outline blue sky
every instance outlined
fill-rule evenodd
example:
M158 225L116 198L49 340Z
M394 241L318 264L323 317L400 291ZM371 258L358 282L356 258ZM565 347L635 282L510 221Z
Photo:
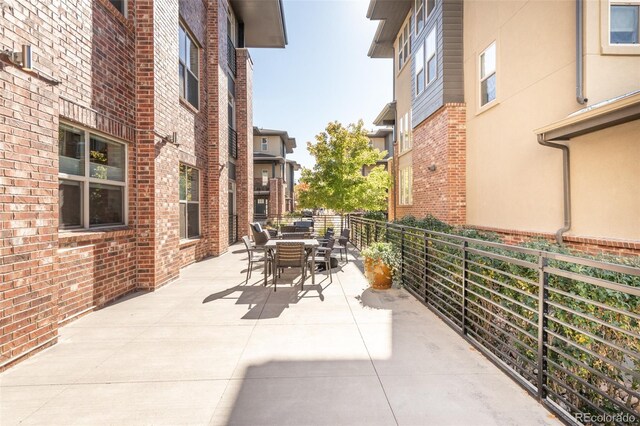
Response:
M291 157L306 167L313 166L313 159L306 150L306 142L314 140L315 135L324 130L329 121L337 120L346 124L362 119L369 128L373 128L372 122L384 105L392 100L392 59L370 59L367 54L377 26L377 21L371 21L365 18L369 0L284 0L284 9L289 43L285 49L250 49L254 65L254 126L267 128L287 130L291 136L296 138L298 147Z

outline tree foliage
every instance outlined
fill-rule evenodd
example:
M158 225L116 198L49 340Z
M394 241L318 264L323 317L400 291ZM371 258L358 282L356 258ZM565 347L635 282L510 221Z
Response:
M318 208L323 207L341 213L345 213L357 210L381 210L386 209L390 176L383 166L375 166L367 176L362 175L363 167L374 165L386 156L386 151L381 151L372 147L361 119L357 124L351 124L345 127L338 121L329 123L324 132L317 135L315 143L308 142L308 150L315 158L316 162L312 169L303 168L299 186L298 203L301 208Z

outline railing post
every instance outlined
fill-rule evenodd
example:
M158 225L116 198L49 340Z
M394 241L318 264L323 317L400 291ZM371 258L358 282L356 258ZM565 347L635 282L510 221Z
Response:
M429 241L427 236L427 232L423 232L424 246L424 303L428 303L429 300L428 295L428 284L429 286L428 279L429 268L428 249L428 243Z
M462 263L462 310L461 315L462 334L465 335L466 333L467 303L467 297L468 275L468 250L467 252L468 242L463 240L462 248L463 252Z
M546 361L547 351L546 347L547 333L546 334L548 308L547 303L548 293L547 289L548 283L548 275L546 269L549 260L540 252L538 262L539 275L538 324L538 352L537 361L538 371L537 378L538 396L540 400L546 399L546 389L545 391L547 365Z
M405 260L404 249L405 243L404 245L405 236L405 232L404 228L401 228L401 278L404 283L404 268Z
M388 242L389 240L389 232L388 234L389 228L389 223L387 222L385 222L385 242Z

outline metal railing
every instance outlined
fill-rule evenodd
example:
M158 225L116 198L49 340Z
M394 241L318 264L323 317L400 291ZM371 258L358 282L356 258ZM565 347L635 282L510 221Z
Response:
M229 68L234 77L237 75L236 49L233 42L230 38L227 38L227 56Z
M238 241L238 215L229 215L229 232L228 230L229 238L229 244L232 244Z
M262 178L254 178L254 191L263 192L268 192L270 188L269 180L268 178L265 182Z
M351 216L349 222L353 244L360 250L377 241L391 242L399 249L402 261L398 272L405 288L550 409L568 422L584 421L587 417L604 419L603 424L622 425L640 422L640 269L630 260L627 265L609 263L557 253L469 238Z
M234 159L238 159L238 138L237 131L235 130L231 127L229 127L228 132L228 142L229 156Z

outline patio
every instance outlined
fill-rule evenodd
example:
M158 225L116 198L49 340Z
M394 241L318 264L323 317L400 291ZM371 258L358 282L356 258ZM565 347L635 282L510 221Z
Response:
M246 255L238 244L231 253L184 268L180 279L152 294L137 293L99 311L90 314L62 328L58 344L0 375L1 424L280 424L346 424L522 425L561 424L549 412L404 290L370 291L352 250L350 262L335 272L332 285L325 274L317 274L315 287L307 280L304 291L285 283L298 280L285 275L275 294L271 285L263 288L261 270L258 266L245 286Z

